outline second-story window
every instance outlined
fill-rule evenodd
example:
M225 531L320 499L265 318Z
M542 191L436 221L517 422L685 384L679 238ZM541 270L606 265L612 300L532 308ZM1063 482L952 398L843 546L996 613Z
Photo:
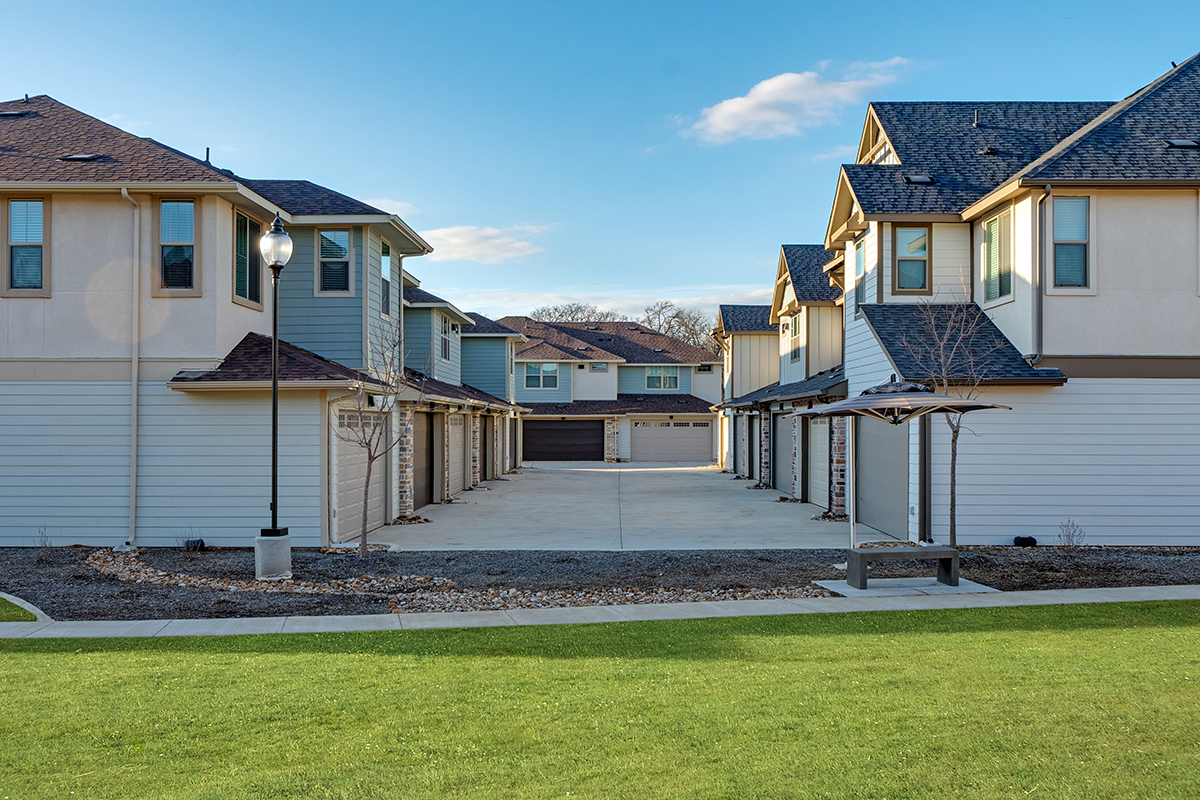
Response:
M790 338L790 360L793 362L799 361L803 356L803 343L802 339L803 321L802 311L798 310L796 314L791 317L789 321Z
M855 246L854 279L854 300L856 314L858 309L865 301L865 241L859 241Z
M1064 197L1054 199L1053 213L1054 255L1054 287L1086 288L1088 283L1088 197Z
M440 357L442 361L449 361L451 356L451 322L448 316L442 315L441 320L440 353Z
M646 387L649 391L653 389L670 390L677 390L679 386L678 367L672 366L646 367Z
M381 242L381 315L385 317L390 317L391 311L391 264L390 245L386 242Z
M536 388L551 389L558 388L558 364L549 362L542 363L528 362L525 365L525 388Z
M261 304L261 279L262 275L259 244L262 234L261 224L242 213L235 211L234 262L234 295L253 304Z
M931 283L929 249L930 229L926 227L896 227L895 232L895 257L893 290L897 293L918 292L929 291Z
M319 248L319 292L351 292L350 275L350 230L322 230L318 232Z
M194 201L190 199L182 200L161 200L160 207L160 285L162 289L189 290L195 288L195 230Z
M1011 296L1012 292L1011 237L1011 214L1007 209L985 223L985 254L984 277L985 301L992 301Z
M44 269L45 263L44 203L42 199L13 199L8 202L7 239L8 273L4 287L10 290L38 292L46 288Z

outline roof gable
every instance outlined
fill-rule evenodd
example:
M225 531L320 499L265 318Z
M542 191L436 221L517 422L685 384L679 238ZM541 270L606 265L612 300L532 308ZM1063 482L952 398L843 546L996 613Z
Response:
M790 283L797 305L834 304L841 296L841 291L831 284L823 268L838 255L822 245L782 245L779 268L770 313L771 322L777 322L783 310L783 302L786 292L786 286Z
M771 322L772 307L768 305L749 305L723 304L718 307L718 317L719 329L726 334L743 333L774 333L778 331L778 325Z
M674 364L719 363L720 359L713 354L634 322L545 322L515 316L500 318L499 323L527 337L528 341L517 346L517 359L522 361L539 360L613 361L635 364Z
M317 215L389 215L387 212L330 189L305 180L262 180L238 178L239 182L290 214L298 216Z
M467 312L467 316L475 322L468 335L475 336L490 336L520 338L521 334L483 315L476 312Z

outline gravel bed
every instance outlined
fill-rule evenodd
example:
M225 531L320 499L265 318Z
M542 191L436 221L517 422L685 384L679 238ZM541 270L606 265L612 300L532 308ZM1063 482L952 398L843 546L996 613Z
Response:
M292 583L254 586L253 549L224 548L189 554L177 548L145 548L127 557L106 549L76 548L4 548L0 566L0 589L29 601L57 620L106 620L377 613L810 596L826 594L811 582L845 577L834 565L846 559L842 550L556 551L490 551L372 552L362 559L355 553L294 549ZM965 547L960 558L962 576L1004 591L1141 585L1200 584L1200 548L1059 548ZM930 563L896 561L872 565L872 577L898 577L933 574Z

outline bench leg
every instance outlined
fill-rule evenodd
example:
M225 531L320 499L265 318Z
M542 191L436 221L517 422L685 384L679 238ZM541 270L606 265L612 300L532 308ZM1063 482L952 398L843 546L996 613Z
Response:
M957 557L938 558L937 579L938 582L951 586L959 586L959 561Z
M848 554L847 561L847 582L851 587L864 590L867 588L867 563L865 559L855 554Z

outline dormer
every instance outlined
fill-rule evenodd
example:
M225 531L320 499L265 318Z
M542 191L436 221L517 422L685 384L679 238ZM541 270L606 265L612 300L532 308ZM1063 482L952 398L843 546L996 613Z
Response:
M841 363L843 321L840 289L830 281L826 269L841 258L840 253L828 250L822 245L782 245L768 322L778 326L779 381L781 385L801 381Z

